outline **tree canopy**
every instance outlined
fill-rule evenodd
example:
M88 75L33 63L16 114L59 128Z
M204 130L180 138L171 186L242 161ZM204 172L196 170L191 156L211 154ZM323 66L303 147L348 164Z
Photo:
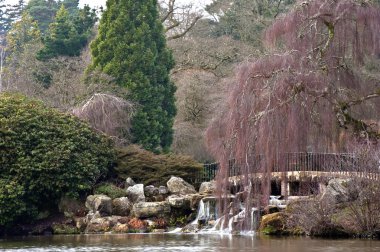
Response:
M98 36L91 46L93 60L92 69L98 69L115 78L116 83L128 89L128 98L139 104L132 122L132 133L134 142L140 144L145 148L149 150L169 149L172 141L172 131L173 119L176 113L174 98L175 87L169 78L169 72L174 65L172 54L167 48L162 24L159 19L157 4L156 0L131 1L133 0L121 1L109 0L105 11L100 22Z

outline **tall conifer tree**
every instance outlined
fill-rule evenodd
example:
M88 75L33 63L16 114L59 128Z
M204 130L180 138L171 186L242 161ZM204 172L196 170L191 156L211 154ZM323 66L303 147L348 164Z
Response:
M155 151L168 150L172 142L172 131L173 119L176 113L174 94L175 87L169 78L169 73L174 64L171 52L167 49L163 27L160 21L156 0L107 0L107 8L102 17L99 28L99 35L91 46L93 58L92 68L96 68L114 77L118 85L128 89L130 99L138 103L137 110L132 122L132 133L134 142L140 144L146 149Z

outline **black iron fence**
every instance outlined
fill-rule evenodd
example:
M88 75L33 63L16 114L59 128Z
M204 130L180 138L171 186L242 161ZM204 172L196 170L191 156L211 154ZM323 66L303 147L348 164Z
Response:
M244 165L240 164L234 160L229 160L229 177L238 176L242 174L251 174L267 172L316 172L339 173L363 173L380 173L380 167L376 167L369 169L363 170L363 167L358 166L359 160L351 153L282 153L284 154L279 154L270 160L265 160L264 155L257 155L250 157ZM200 183L203 182L213 180L217 174L220 166L217 162L210 164L205 164L202 170L198 174L196 182Z

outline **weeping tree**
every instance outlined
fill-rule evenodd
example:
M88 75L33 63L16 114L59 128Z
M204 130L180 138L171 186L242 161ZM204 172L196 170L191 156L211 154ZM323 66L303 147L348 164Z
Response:
M225 111L209 128L207 134L209 148L221 163L218 186L220 194L228 192L228 161L234 158L241 170L246 214L252 206L266 203L270 192L271 171L275 167L284 171L286 159L284 153L295 152L337 152L344 151L348 142L355 140L376 143L380 137L379 125L380 89L379 73L380 53L380 9L369 1L343 0L316 0L304 2L298 5L289 13L279 18L265 32L265 44L269 51L269 55L242 66L236 77ZM241 228L250 230L250 217L248 213ZM265 174L259 183L254 183L254 172ZM226 203L223 211L229 211Z
M72 114L86 121L95 129L114 139L117 144L125 144L129 142L130 138L130 133L131 119L134 112L134 108L132 103L124 99L108 94L100 93L96 93L89 99L79 106L72 110Z

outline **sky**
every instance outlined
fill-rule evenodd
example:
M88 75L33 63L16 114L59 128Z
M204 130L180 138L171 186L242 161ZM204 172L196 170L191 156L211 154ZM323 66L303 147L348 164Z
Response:
M91 6L91 7L98 6L105 6L105 4L106 0L80 0L80 4L83 6L85 4L87 4ZM204 6L209 3L213 1L211 0L177 0L178 3L182 3L184 4L189 3L193 3L200 7ZM11 4L16 3L19 1L17 0L6 0L5 2Z

